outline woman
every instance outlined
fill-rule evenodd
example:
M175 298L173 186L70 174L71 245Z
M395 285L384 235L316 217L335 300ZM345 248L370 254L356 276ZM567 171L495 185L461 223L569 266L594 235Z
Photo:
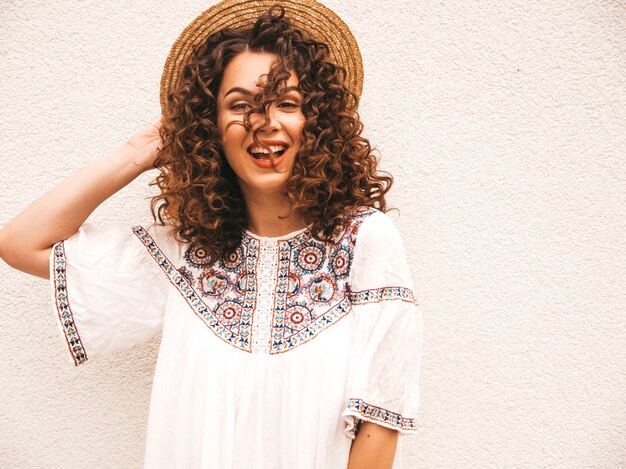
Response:
M416 432L421 322L400 235L386 212L385 198L392 177L380 174L357 114L358 94L348 86L347 70L330 60L328 46L292 25L279 5L258 16L251 29L221 29L207 35L185 66L180 84L166 95L163 118L135 134L125 145L58 185L20 214L0 232L0 253L6 262L19 270L52 280L55 310L74 365L162 336L152 391L145 459L146 468L395 468L397 435ZM146 227L100 226L84 222L97 206L143 172L156 167L160 172L155 181L161 193L151 201L154 223ZM235 1L220 5L222 16Z

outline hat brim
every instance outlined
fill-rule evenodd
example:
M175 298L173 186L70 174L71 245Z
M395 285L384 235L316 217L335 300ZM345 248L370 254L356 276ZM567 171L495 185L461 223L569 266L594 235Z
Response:
M165 63L160 86L160 101L163 115L167 114L167 98L169 93L177 89L182 79L183 68L193 57L193 47L204 42L207 36L227 27L236 31L251 29L258 17L274 5L279 4L285 8L285 15L294 27L300 29L313 38L328 45L331 62L346 68L346 86L359 97L361 95L363 83L363 70L362 59L358 45L348 26L331 10L315 0L296 1L292 0L224 0L203 12L184 29L173 45Z

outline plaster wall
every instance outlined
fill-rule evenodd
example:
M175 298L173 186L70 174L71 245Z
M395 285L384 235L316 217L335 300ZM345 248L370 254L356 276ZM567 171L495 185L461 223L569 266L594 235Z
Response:
M363 53L365 76L361 113L366 135L381 154L383 168L396 176L390 204L401 209L397 222L403 235L425 320L419 433L401 440L405 468L480 468L485 467L626 468L626 373L625 265L626 199L626 4L622 1L432 1L386 0L353 2L326 0L353 30ZM188 23L211 4L187 0L4 2L0 5L1 138L0 224L4 224L42 194L89 162L123 144L135 131L160 116L158 93L162 67L173 41ZM159 339L76 369L68 364L66 346L57 331L47 282L0 265L0 336L0 467L19 469L49 467L138 468L142 465L149 397ZM149 219L148 200L153 173L146 173L95 210L90 221L140 223Z

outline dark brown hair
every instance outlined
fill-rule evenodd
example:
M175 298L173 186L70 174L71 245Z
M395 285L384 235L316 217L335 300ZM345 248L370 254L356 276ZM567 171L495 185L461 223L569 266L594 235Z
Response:
M272 66L262 93L255 96L254 105L246 111L242 125L249 129L251 113L266 115L266 110L280 96L280 87L290 76L289 70L295 70L304 99L302 109L305 119L301 137L301 148L296 156L292 174L286 183L286 196L290 199L292 210L298 210L316 239L327 241L349 211L363 205L387 211L385 196L394 181L390 174L377 172L378 161L368 140L361 136L363 125L357 112L359 99L345 84L345 69L331 62L327 45L309 37L299 29L292 28L281 5L273 5L248 31L221 30L209 36L194 52L193 59L184 67L182 85L168 96L168 115L164 116L160 133L163 144L154 165L161 172L151 184L160 187L160 194L152 198L151 209L154 219L174 226L178 240L202 247L211 259L222 259L237 248L247 225L246 205L236 177L226 159L219 139L217 125L217 96L224 70L232 58L245 50L269 52L279 57Z

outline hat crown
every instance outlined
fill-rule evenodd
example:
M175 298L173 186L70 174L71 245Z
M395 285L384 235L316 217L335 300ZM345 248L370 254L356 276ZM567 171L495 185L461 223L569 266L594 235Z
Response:
M346 69L346 86L359 98L361 94L363 83L363 68L361 55L356 41L347 25L329 8L314 0L297 1L293 0L282 0L278 3L274 0L224 0L203 12L186 27L174 43L166 60L161 80L160 101L163 115L167 115L168 105L167 98L172 91L178 88L181 81L184 67L192 59L194 48L202 44L208 36L226 28L240 31L252 28L260 16L276 5L283 6L285 13L285 17L293 27L301 30L313 39L325 43L329 49L330 61Z

